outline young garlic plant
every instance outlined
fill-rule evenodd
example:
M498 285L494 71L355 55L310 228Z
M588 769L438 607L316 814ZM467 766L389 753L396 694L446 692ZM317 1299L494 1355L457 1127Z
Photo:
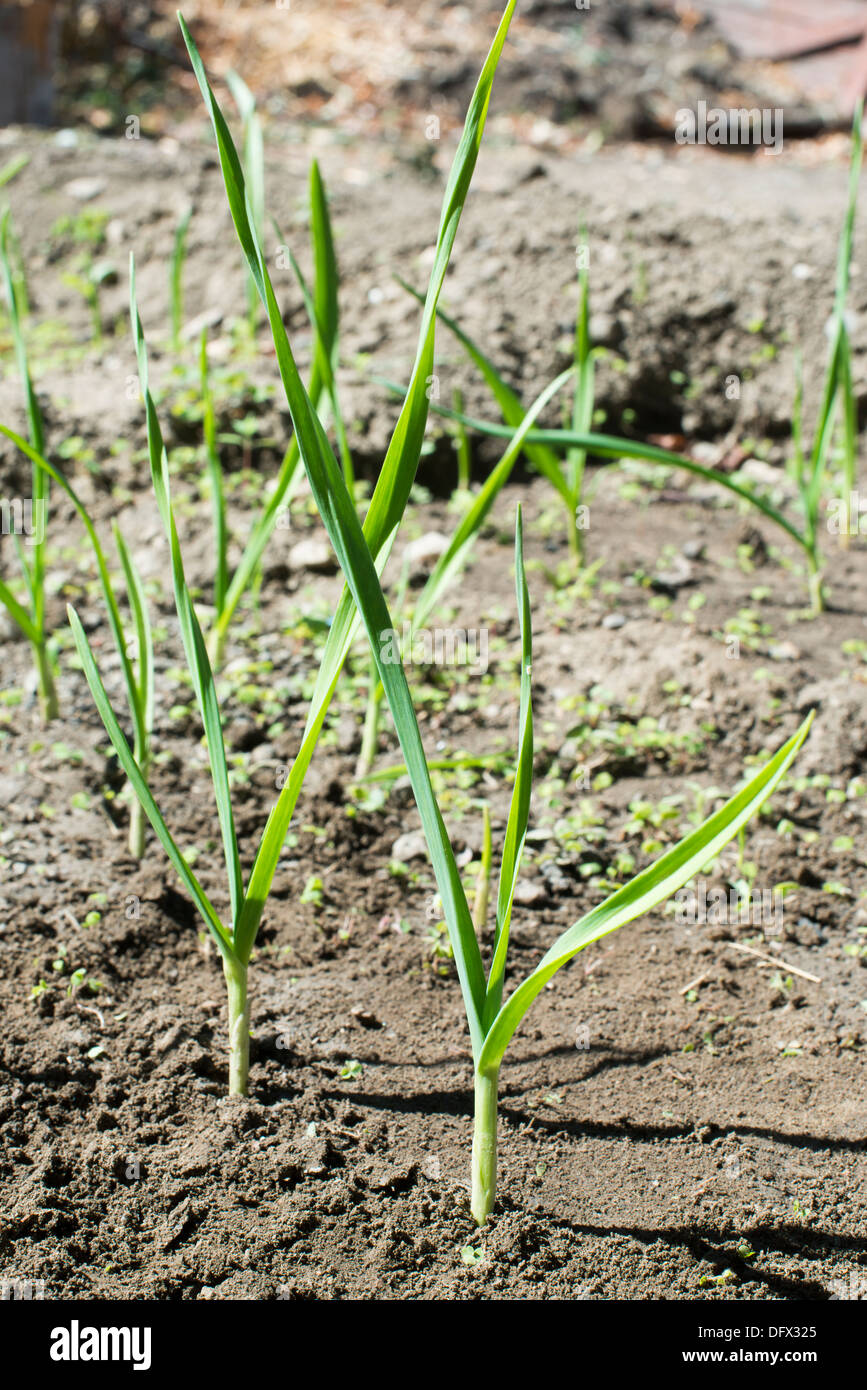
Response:
M582 503L587 449L575 443L566 450L565 464L557 452L548 445L537 441L537 432L533 431L525 440L523 452L536 470L551 484L565 512L567 535L574 567L579 570L584 562ZM569 428L580 437L592 429L595 404L595 362L604 350L591 346L589 328L589 276L586 261L581 259L578 276L578 300L573 343L573 400ZM519 398L484 352L450 315L440 308L437 316L457 339L489 388L500 411L505 435L518 428L524 415L524 408ZM450 419L462 433L473 423L456 402L451 409L434 406L436 412ZM420 293L397 275L397 283L417 300ZM402 389L389 382L384 382L392 392Z
M510 926L519 868L528 824L533 768L533 729L530 690L532 651L530 603L524 568L520 507L516 525L515 557L522 652L517 771L506 830L497 897L496 922L486 974L477 935L485 921L485 894L478 891L471 914L440 809L433 792L414 708L402 664L394 663L388 637L392 624L375 568L360 535L348 495L341 496L339 476L325 453L304 458L313 491L363 619L401 747L424 830L460 982L471 1042L474 1072L474 1121L471 1178L471 1211L478 1225L484 1224L493 1207L496 1190L498 1085L500 1068L510 1040L539 993L558 970L586 946L663 904L715 857L757 811L778 785L809 731L812 714L759 773L696 830L573 925L554 942L534 970L504 998Z
M345 661L361 623L350 570L328 632L300 746L261 836L248 879L244 881L230 794L223 729L211 662L185 577L180 540L171 499L168 460L149 383L147 352L131 267L131 318L146 418L151 479L170 550L172 579L181 637L204 732L227 873L229 909L225 922L181 853L118 721L78 615L70 608L69 617L78 654L99 713L120 762L162 846L211 933L220 955L228 993L229 1093L246 1094L248 1086L250 1020L248 966L289 825ZM318 474L314 495L328 527L332 505L351 509L355 540L375 575L385 564L405 510L422 447L428 407L427 384L433 365L436 308L482 139L494 76L514 6L511 0L475 89L447 185L414 369L362 528L344 475L334 456L314 403L324 392L322 355L332 351L334 322L326 319L336 297L325 284L315 313L319 346L310 392L304 388L294 361L256 227L240 161L224 117L209 86L199 54L182 18L182 30L214 129L231 213L260 299L267 313L296 433L295 458L326 458L335 471L323 493ZM273 526L274 496L262 516ZM285 459L277 489L287 481Z
M238 73L230 69L226 74L226 80L242 121L243 149L243 165L254 224L259 237L264 236L265 210L265 200L264 135L255 97ZM247 290L249 325L251 332L255 330L259 307L257 288L252 277L248 275Z
M532 652L530 605L524 567L520 508L516 524L515 561L522 650L517 769L502 855L495 930L486 974L476 928L434 788L405 671L391 638L394 628L380 581L381 558L400 523L418 456L407 454L393 468L391 447L379 481L388 480L385 493L375 493L363 527L340 467L297 368L261 248L251 222L240 163L187 29L184 36L215 128L228 199L237 231L267 311L280 372L310 488L348 587L330 630L345 622L349 631L360 616L390 710L418 809L447 926L464 1003L473 1055L475 1110L472 1167L472 1212L479 1225L490 1215L496 1190L498 1077L507 1046L532 1003L557 970L586 946L665 902L723 848L774 791L807 734L812 715L755 777L702 825L562 934L546 953L535 969L504 998L510 923L517 880L529 816L533 762L533 730L530 691ZM426 300L418 366L431 363L437 295L449 254L438 252L432 276L436 287ZM415 372L395 434L396 438L426 417L425 376ZM515 4L507 7L480 83L493 72ZM451 226L449 209L466 182L452 169L440 233ZM477 894L476 908L480 928L484 898Z
M127 600L134 627L136 654L135 660L130 655L130 640L126 633L111 578L107 560L94 524L84 504L65 476L30 443L8 427L0 424L0 433L7 438L31 461L33 468L58 485L66 494L84 525L95 557L100 585L107 609L111 631L120 662L133 732L133 744L135 759L143 777L147 778L151 766L154 694L153 677L153 644L147 602L140 574L117 524L113 525L114 540L125 581ZM144 856L145 832L141 803L134 795L131 800L128 845L131 856L139 860Z
M551 400L565 387L574 381L579 370L577 366L563 372L540 393L527 411L518 417L517 426L504 452L472 500L442 555L438 558L411 611L406 614L408 626L406 644L411 649L414 632L425 627L441 598L464 566L496 499L510 476L538 417ZM356 778L361 781L368 777L377 751L384 690L376 672L375 663L371 661L369 693L360 753L356 769ZM402 584L397 600L403 602L405 588Z
M809 599L813 615L824 609L822 546L820 540L823 501L839 502L841 543L857 532L858 519L852 517L851 502L855 494L857 455L857 402L853 385L849 326L846 312L855 217L862 158L862 107L859 103L853 123L847 206L839 241L834 303L829 327L831 344L812 446L808 453L803 447L801 423L802 389L799 370L792 424L792 456L789 470L797 489L801 522L794 522L750 486L742 485L724 472L654 445L593 432L595 349L589 346L587 270L580 271L579 304L574 356L579 369L572 422L568 429L531 430L523 451L537 471L548 479L566 508L573 554L581 555L577 515L587 454L614 460L629 459L685 470L736 495L792 538L805 556ZM465 429L496 437L510 437L524 410L520 400L485 353L442 308L438 315L459 341L489 387L500 412L503 424L468 417L464 412L433 403L435 412ZM832 447L839 433L843 466L838 484L829 484L828 473ZM403 389L385 381L391 391ZM418 293L401 281L410 294Z
M0 423L0 432L31 461L34 516L40 529L32 561L28 564L19 546L19 554L32 606L28 615L0 581L0 598L34 648L44 720L56 718L59 712L55 678L45 626L45 552L49 490L51 480L65 492L82 521L92 547L114 641L119 655L133 730L135 755L145 778L150 770L153 717L153 646L147 605L141 578L118 526L113 526L116 547L125 581L127 600L134 626L137 656L135 661L129 656L129 647L107 562L98 534L86 507L64 475L45 456L43 420L31 379L10 269L7 245L8 214L0 222L0 262L9 300L12 328L27 407L30 441ZM131 856L141 859L144 852L144 824L140 802L132 797L128 845Z
M36 669L38 693L43 722L47 723L58 717L59 709L54 666L46 620L46 555L50 490L48 474L34 461L31 476L30 517L25 519L23 500L4 499L5 505L13 514L4 520L11 532L26 592L25 603L20 601L6 582L0 579L0 600L10 617L30 644ZM41 411L32 381L9 253L9 214L7 209L0 220L0 262L14 347L25 400L30 446L40 456L44 451L44 425ZM30 531L31 557L27 558L21 534ZM13 513L16 507L20 509L20 516Z
M353 479L352 465L337 405L334 381L338 350L339 330L337 262L325 188L316 160L311 163L309 183L310 235L314 266L314 290L309 291L290 252L290 260L299 279L315 335L315 353L307 390L323 417L327 406L331 407L340 441L344 473L351 487ZM293 495L295 483L300 479L298 443L294 435L284 454L273 489L251 529L240 559L233 573L228 574L227 535L225 524L215 532L219 569L225 571L225 583L221 592L215 591L215 616L208 637L209 654L216 665L222 660L229 629L238 606L254 579L270 539ZM216 453L216 443L208 443L209 468ZM251 213L252 225L258 226L256 216ZM255 287L255 279L248 282Z

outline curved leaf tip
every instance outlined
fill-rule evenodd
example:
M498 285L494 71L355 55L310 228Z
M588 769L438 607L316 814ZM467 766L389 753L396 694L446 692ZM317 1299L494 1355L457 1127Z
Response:
M793 736L778 751L770 761L717 812L637 876L580 919L557 939L533 971L519 984L500 1009L487 1032L476 1070L483 1075L496 1075L510 1039L534 1001L551 977L584 947L654 909L669 898L721 851L773 793L805 740L815 714L811 711Z

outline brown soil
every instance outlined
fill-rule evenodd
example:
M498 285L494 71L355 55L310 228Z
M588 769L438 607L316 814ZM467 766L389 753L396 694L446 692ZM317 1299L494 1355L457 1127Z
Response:
M785 933L757 946L811 976L780 993L763 963L729 946L758 936L754 928L682 928L655 916L588 950L558 977L517 1037L503 1072L500 1204L488 1230L476 1239L467 1208L470 1078L457 982L432 971L425 938L430 876L419 860L409 881L388 876L390 845L415 820L407 793L397 789L382 811L346 815L357 728L344 713L312 773L252 970L254 1052L250 1100L226 1100L224 1011L220 968L155 847L143 868L132 865L101 789L118 778L98 750L105 744L79 675L63 678L66 717L42 740L26 707L5 728L4 820L3 1275L45 1278L49 1297L526 1297L824 1298L864 1268L863 963L843 950L858 938L865 844L862 805L828 806L821 790L786 791L746 841L762 885L793 878L800 888L786 900ZM702 784L733 785L747 756L777 745L806 705L819 705L819 720L797 772L826 772L837 787L862 768L867 741L867 692L839 651L865 598L854 556L832 566L852 606L795 626L791 583L768 565L762 615L800 654L777 663L756 652L731 661L713 631L746 603L756 577L723 567L741 533L737 520L660 499L621 537L603 572L614 578L651 563L671 536L709 539L698 580L709 602L687 626L685 594L663 613L649 613L645 589L625 590L622 629L602 630L600 597L563 613L536 576L536 699L541 762L570 763L562 699L604 682L617 708L660 717L680 737L711 721L717 731L704 750L637 760L597 800L615 846L624 834L627 804ZM201 748L171 731L162 692L156 791L171 823L203 851L197 865L219 902L219 860ZM548 941L599 896L576 876L576 857L550 838L534 842L527 873L540 901L515 921L513 979L529 969ZM428 739L489 751L515 723L511 641L492 667L500 708L440 713L427 720ZM499 510L504 533L482 542L463 607L508 611L508 495ZM273 795L273 772L253 753L249 784L236 792L247 855ZM623 505L603 500L592 514L600 540L622 525ZM820 833L814 844L779 840L773 828L783 815ZM551 559L536 537L542 487L529 489L531 558ZM228 700L229 742L257 743L255 734ZM302 723L299 705L271 754L288 758ZM477 815L454 813L457 843L478 843ZM81 967L104 988L68 996L68 971ZM302 906L297 900L311 873L323 879L323 904ZM490 778L496 830L502 831L507 786ZM278 683L308 655L280 648ZM660 688L673 677L693 699L681 709ZM26 680L21 644L6 651L17 681ZM460 1252L469 1242L485 1250L481 1264L466 1267ZM842 832L855 838L855 851L836 855L829 845ZM851 897L822 893L828 879L842 879ZM81 754L81 763L58 762L57 742ZM91 795L87 811L69 805L81 788ZM487 619L493 630L512 636L512 621ZM363 1065L356 1079L341 1078L348 1059ZM579 1027L589 1028L589 1051L575 1047ZM43 978L51 983L35 1003L29 990ZM700 1284L730 1268L732 1283ZM681 991L701 976L694 1004ZM81 925L96 901L102 920ZM51 972L65 946L67 972Z

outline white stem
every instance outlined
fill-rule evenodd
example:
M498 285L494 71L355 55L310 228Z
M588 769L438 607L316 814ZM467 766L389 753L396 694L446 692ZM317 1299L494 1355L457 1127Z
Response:
M227 989L228 1006L229 1056L230 1061L229 1078L229 1094L246 1096L248 1087L250 1020L249 1002L247 992L247 966L236 960L231 960L223 956L223 966Z
M478 1226L482 1226L493 1208L496 1191L497 1169L497 1107L498 1073L491 1076L475 1074L475 1088L474 1132L472 1154L472 1181L471 1212Z

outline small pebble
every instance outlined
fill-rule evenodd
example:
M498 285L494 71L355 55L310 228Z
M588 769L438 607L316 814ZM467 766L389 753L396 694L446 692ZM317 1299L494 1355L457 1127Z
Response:
M414 859L427 857L427 844L423 832L406 832L395 840L391 849L391 858L405 864Z
M315 538L310 538L297 542L289 552L288 561L291 570L307 570L314 573L329 574L334 573L338 567L336 558L328 542Z
M81 202L91 201L102 194L106 187L106 181L99 177L82 177L71 181L64 186L64 191L69 197Z

